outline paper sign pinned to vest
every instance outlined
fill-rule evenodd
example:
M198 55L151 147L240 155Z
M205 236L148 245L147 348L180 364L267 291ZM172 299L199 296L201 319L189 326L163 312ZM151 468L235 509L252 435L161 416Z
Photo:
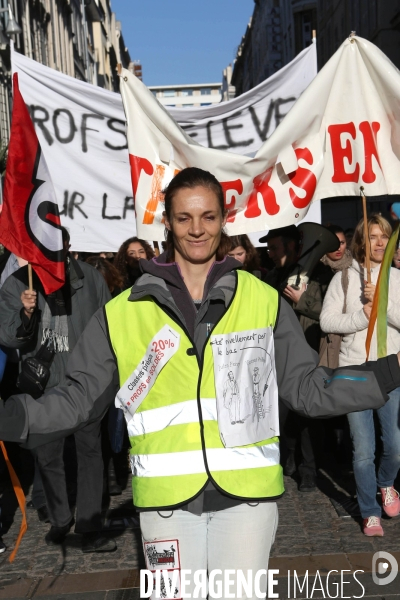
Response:
M226 447L234 447L258 442L279 435L278 400L278 391L276 378L273 335L273 331L271 327L211 336L210 341L213 353L215 382L217 401L218 422L221 438Z
M137 410L151 389L161 370L178 350L180 342L180 334L166 324L162 329L157 332L148 345L146 352L139 364L128 378L117 394L115 400L115 407L123 409L125 417L127 423L129 423Z

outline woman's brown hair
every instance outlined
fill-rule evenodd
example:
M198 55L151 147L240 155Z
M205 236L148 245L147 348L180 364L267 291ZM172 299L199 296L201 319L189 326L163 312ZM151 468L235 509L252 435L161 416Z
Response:
M89 256L85 262L92 266L100 272L103 276L107 284L108 288L111 293L116 289L123 289L124 282L123 278L113 264L110 263L107 259L97 256Z
M354 258L359 264L363 264L365 260L365 250L364 227L364 222L361 218L355 229L351 245L351 251ZM373 225L378 225L382 232L386 234L390 238L392 231L392 227L386 219L379 214L371 214L367 220L368 228L369 233Z
M244 235L232 236L229 238L230 244L230 248L228 249L228 253L232 251L237 247L242 246L246 252L246 258L244 264L244 269L250 273L260 268L260 258L256 249L251 242L247 235L243 234Z
M118 251L114 259L113 264L122 276L124 280L128 279L127 266L127 251L131 243L139 243L145 251L147 260L151 260L155 255L154 251L148 242L137 237L131 237L123 242Z
M223 217L226 213L224 202L224 193L221 185L214 175L207 171L194 167L190 167L182 170L173 178L163 192L164 196L165 210L166 217L170 220L173 199L176 193L181 189L192 189L196 187L203 187L208 189L215 193ZM230 244L228 235L223 231L221 231L221 237L216 256L217 261L222 260L226 255ZM166 231L166 241L167 261L171 263L174 259L174 244L172 231Z

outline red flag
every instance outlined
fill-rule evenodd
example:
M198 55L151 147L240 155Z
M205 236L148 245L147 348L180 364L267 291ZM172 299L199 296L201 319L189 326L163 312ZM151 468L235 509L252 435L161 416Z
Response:
M13 76L13 103L11 131L6 170L2 211L0 215L0 241L7 249L31 263L42 284L47 295L62 287L65 281L64 255L59 211L54 188L29 112L18 87L18 76L15 72Z

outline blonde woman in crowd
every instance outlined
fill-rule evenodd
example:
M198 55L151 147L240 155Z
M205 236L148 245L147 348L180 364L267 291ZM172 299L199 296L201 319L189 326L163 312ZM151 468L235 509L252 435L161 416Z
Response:
M354 412L347 415L353 446L353 466L356 483L358 503L363 521L363 533L368 536L382 536L381 508L376 499L377 490L379 486L382 497L382 508L389 517L397 516L400 512L399 493L392 487L400 467L400 430L399 425L400 387L389 393L389 401L380 409ZM342 335L339 357L339 367L361 364L366 362L366 351L365 346L374 293L384 253L392 231L389 223L381 215L372 215L368 220L368 224L371 264L371 275L372 283L368 284L365 263L365 239L362 219L358 224L355 231L352 246L353 261L348 271L347 292L345 294L341 272L335 275L326 294L320 318L320 324L323 331ZM387 335L387 354L398 351L400 347L400 307L398 300L400 293L400 272L392 268L390 274L389 298L387 317L388 326ZM379 419L383 447L377 474L375 468L375 436L374 411ZM376 327L372 339L369 360L376 360L377 355ZM355 379L360 375L354 372Z

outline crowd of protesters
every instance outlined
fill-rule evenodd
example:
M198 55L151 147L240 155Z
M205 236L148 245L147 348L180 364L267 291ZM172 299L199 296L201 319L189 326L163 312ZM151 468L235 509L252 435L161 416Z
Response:
M144 271L140 260L152 261L156 252L148 242L132 237L123 243L117 253L101 253L76 260L77 253L70 253L69 232L63 228L66 282L62 289L47 296L38 278L33 278L33 291L29 291L26 261L5 251L0 262L0 359L1 398L5 399L14 393L25 392L36 398L63 381L69 356L95 311L136 283ZM241 268L276 289L284 300L292 306L308 343L320 355L320 364L330 368L364 364L366 337L380 266L392 229L388 221L378 214L368 219L372 282L367 284L363 222L358 223L354 230L344 230L335 224L327 227L339 240L339 249L323 256L311 273L307 284L291 285L287 282L298 266L301 253L301 239L295 226L272 230L261 240L267 243L267 259L262 260L247 235L224 237L224 254L240 262ZM329 430L336 451L346 453L346 443L353 446L352 463L364 535L382 536L381 509L391 518L400 514L400 499L394 485L400 466L400 387L389 393L389 401L380 409L355 412L323 422L296 413L282 403L280 413L283 470L285 475L298 478L299 492L312 492L317 484L318 452L325 449L321 432ZM122 412L113 405L104 417L74 433L77 465L77 493L75 518L70 510L64 462L64 440L55 439L32 450L33 476L30 507L36 510L39 520L51 525L44 538L49 545L61 544L72 527L82 536L82 552L110 552L116 549L115 541L102 535L102 502L105 494L116 495L122 492L118 477L118 465L126 461L128 445L126 427ZM400 249L395 253L390 278L388 310L388 354L400 352ZM39 388L29 375L33 360L39 360L48 367L48 377ZM377 359L375 332L371 346L370 359ZM377 426L383 447L376 448ZM0 553L7 550L0 537ZM376 501L378 487L381 494L381 502Z

